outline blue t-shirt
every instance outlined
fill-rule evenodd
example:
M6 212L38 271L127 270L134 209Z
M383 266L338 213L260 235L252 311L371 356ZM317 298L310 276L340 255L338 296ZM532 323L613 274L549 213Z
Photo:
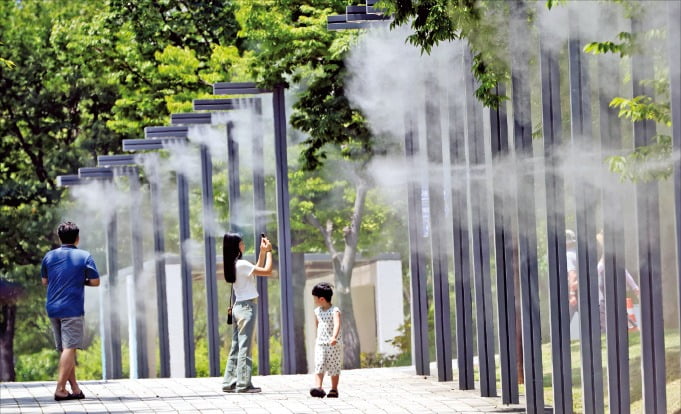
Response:
M72 245L64 245L47 253L42 261L41 276L48 280L46 309L49 317L56 318L76 317L84 315L84 287L85 279L98 279L99 275L94 260L88 251L78 249Z

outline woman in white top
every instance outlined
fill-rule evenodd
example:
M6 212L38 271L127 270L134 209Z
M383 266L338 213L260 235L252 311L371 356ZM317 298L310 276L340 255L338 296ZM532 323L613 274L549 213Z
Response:
M255 276L271 276L273 267L271 242L263 235L261 239L260 252L256 265L242 259L245 245L240 235L229 233L224 236L224 268L226 280L234 280L233 289L236 299L232 308L233 326L232 342L229 357L226 365L222 388L224 392L257 393L262 389L252 385L251 378L252 364L251 349L257 314L257 292Z

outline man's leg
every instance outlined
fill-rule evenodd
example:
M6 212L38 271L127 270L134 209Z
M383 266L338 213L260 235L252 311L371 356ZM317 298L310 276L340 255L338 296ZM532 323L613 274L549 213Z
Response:
M61 389L65 391L66 382L69 382L71 386L71 392L74 394L80 394L81 391L77 382L75 371L77 349L82 347L82 343L84 326L84 319L81 315L80 317L66 318L61 319L61 343L63 350L60 358L58 382L57 386L60 391L58 396L63 396Z
M66 348L62 351L59 362L57 387L55 393L56 396L64 397L68 395L68 391L66 389L66 383L73 375L74 383L75 381L75 358L76 348Z
M80 394L81 392L80 388L77 382L76 375L76 364L77 366L76 360L77 362L76 355L76 350L74 350L74 362L73 367L69 376L68 381L70 385L72 394Z

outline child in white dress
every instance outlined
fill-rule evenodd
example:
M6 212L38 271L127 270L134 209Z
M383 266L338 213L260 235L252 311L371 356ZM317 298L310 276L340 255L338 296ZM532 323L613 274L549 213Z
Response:
M343 358L343 348L341 326L341 313L339 308L330 304L333 293L332 286L325 282L321 282L312 288L312 293L316 307L314 311L316 318L317 335L315 349L315 388L310 389L310 394L314 397L338 398L338 384ZM322 385L325 372L331 377L331 388L328 394L324 391Z

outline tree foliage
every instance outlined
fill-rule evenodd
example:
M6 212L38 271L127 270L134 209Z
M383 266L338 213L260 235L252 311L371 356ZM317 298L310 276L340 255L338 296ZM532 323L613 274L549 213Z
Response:
M56 184L56 176L75 173L79 167L95 165L97 155L120 153L122 139L139 138L145 126L166 123L171 110L190 107L192 98L209 93L212 82L243 77L247 63L237 46L236 25L231 4L221 1L146 1L24 0L20 2L0 2L0 37L3 41L0 52L4 62L15 62L15 68L0 63L0 149L2 153L0 160L0 236L0 277L22 284L26 289L25 299L18 307L15 353L26 357L43 348L52 348L52 340L44 309L45 288L40 285L39 268L42 256L58 242L53 232L62 215L64 193Z
M584 52L595 55L616 54L622 59L629 60L634 54L642 54L651 57L655 68L655 78L641 80L642 85L650 85L654 96L639 95L630 98L620 96L612 98L609 106L618 110L618 116L631 122L653 121L664 128L671 128L671 112L669 86L669 73L666 69L668 62L662 61L666 56L666 32L658 27L654 27L642 32L620 32L617 36L618 42L607 40L591 42L584 47ZM611 170L618 173L623 181L646 181L664 179L672 175L672 141L669 135L661 133L650 138L650 143L636 148L628 154L608 156L606 160ZM626 14L645 19L647 14L652 12L635 4L624 3Z
M392 28L403 25L409 24L414 33L407 37L408 42L420 48L425 53L430 53L433 47L443 42L460 39L467 41L473 57L471 70L478 83L475 93L477 99L487 106L495 108L508 97L499 95L495 92L496 84L509 80L508 59L506 55L508 37L503 34L509 29L507 24L508 6L506 2L472 0L430 0L415 2L406 2L398 0L383 0L377 5L393 15Z

